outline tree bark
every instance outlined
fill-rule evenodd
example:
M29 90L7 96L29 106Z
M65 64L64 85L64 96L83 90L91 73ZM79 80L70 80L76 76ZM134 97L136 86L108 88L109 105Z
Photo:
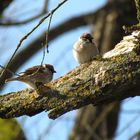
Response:
M4 118L8 118L17 117L23 115L28 115L32 116L44 110L49 111L49 117L53 119L57 118L65 113L70 111L84 106L90 104L97 105L106 104L114 101L118 101L129 97L140 96L139 90L140 90L139 84L140 80L140 48L140 42L139 35L140 37L140 32L138 32L126 37L118 44L116 46L113 50L104 54L103 58L98 58L88 63L83 64L73 70L62 77L45 85L43 85L36 90L32 90L28 89L14 93L10 93L6 95L2 95L0 98L0 117Z

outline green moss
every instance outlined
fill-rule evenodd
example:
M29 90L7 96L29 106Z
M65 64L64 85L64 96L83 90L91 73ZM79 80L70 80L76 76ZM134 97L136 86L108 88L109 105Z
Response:
M132 73L128 73L128 76L127 74L128 79L132 79Z
M121 80L121 79L120 75L116 75L114 78L115 81L117 82Z
M101 91L100 90L100 87L99 86L95 86L94 90L97 92Z
M135 3L137 11L137 18L140 24L140 0L135 0Z
M21 127L20 126L15 119L0 119L0 127L1 125L0 130L0 140L13 140L20 139L19 135L22 134L22 136L24 136L21 130Z

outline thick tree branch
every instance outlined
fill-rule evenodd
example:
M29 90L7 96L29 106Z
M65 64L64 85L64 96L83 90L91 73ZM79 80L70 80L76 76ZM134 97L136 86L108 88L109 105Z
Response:
M86 105L91 104L97 105L123 99L128 97L139 96L140 94L139 89L140 91L140 41L139 36L140 38L140 32L136 33L136 32L131 35L126 37L118 44L116 46L113 50L104 54L103 58L97 58L97 60L81 65L57 80L53 81L46 85L39 88L35 91L32 91L28 89L14 93L10 93L6 95L2 95L0 98L0 118L8 118L17 117L23 115L27 115L31 116L36 114L44 110L50 111L49 116L50 118L54 119L67 112L81 107Z

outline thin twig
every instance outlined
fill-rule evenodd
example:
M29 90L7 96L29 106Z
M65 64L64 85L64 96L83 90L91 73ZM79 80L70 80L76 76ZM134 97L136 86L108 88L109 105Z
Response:
M45 49L46 49L44 45L42 45L43 47L43 54L40 67L42 66L45 58L46 53ZM39 69L40 69L40 68L39 67Z
M15 22L17 21L13 22L9 20L9 21L5 23L0 21L0 26L10 26L21 25L29 23L36 19L37 19L46 14L47 13L41 13L43 12L39 13L39 14L24 20L25 21L19 21Z
M35 31L46 19L50 16L61 6L67 1L69 0L64 0L62 1L51 11L44 17L43 17L35 27L23 37L22 37L17 46L12 56L7 64L5 68L7 69L9 65L13 59L17 51L21 45L24 40L28 38L27 37ZM5 71L6 70L3 70L0 75L1 78L2 76Z
M44 4L44 8L43 8L42 12L47 13L48 11L48 6L49 0L45 0Z
M51 23L53 14L50 15L50 16L47 32L46 30L46 35L45 40L46 38L45 43L45 44L43 48L43 57L41 62L41 66L42 66L44 61L46 52L45 49L47 49L47 53L49 53L48 46L48 40L50 28Z
M42 58L40 67L36 70L34 74L38 72L43 64L45 57L46 53L45 49L46 50L47 47L47 53L49 53L48 48L48 39L49 35L48 37L49 34L51 22L53 14L51 14L50 17L47 31L46 32L46 36L45 45L43 45L43 57Z
M51 23L53 14L53 12L50 16L50 18L47 31L46 34L46 38L45 45L47 49L47 53L49 53L48 46L48 40L50 28Z
M40 18L40 17L45 15L48 11L47 4L48 6L48 0L46 0L44 4L44 6L40 13L34 16L29 18L22 21L13 21L11 20L10 22L10 20L6 22L4 22L0 21L0 26L12 26L26 24L33 21L34 20Z

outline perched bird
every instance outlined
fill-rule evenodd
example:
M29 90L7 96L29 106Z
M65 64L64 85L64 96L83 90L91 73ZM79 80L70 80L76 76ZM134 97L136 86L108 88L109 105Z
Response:
M83 33L74 45L73 48L73 55L76 60L79 64L82 64L90 61L98 55L99 53L98 49L93 41L93 36L92 38L91 34L87 33Z
M46 64L42 65L34 66L30 68L29 68L24 72L20 73L19 76L18 76L14 78L10 78L5 81L5 82L14 81L16 80L19 81L26 83L30 88L35 89L39 86L38 85L44 84L49 82L51 81L53 77L53 73L56 73L56 71L55 71L53 66L49 64Z

